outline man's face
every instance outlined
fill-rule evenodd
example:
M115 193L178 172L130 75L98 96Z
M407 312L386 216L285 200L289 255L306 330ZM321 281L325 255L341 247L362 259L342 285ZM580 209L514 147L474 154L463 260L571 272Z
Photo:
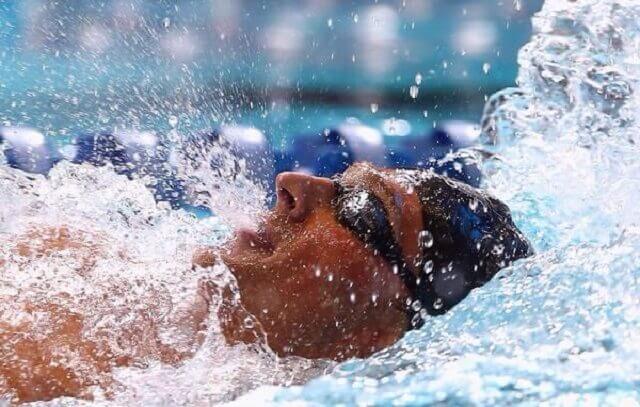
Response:
M326 357L336 359L368 355L395 342L405 331L408 325L405 302L410 294L395 269L337 220L334 205L337 191L332 180L295 173L283 173L276 179L277 203L257 231L240 230L222 257L237 279L240 297L240 304L223 306L221 313L225 336L231 341L253 341L256 335L263 336L271 349L282 355L292 354L312 358ZM411 268L418 253L418 236L422 226L422 217L418 198L413 191L402 186L391 172L381 171L365 164L356 164L343 175L341 183L346 186L363 189L376 196L383 206L394 237Z

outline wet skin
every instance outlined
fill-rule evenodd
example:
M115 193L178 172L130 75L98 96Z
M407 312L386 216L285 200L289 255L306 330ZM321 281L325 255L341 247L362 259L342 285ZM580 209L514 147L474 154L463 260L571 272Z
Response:
M409 292L391 265L338 222L332 203L337 191L332 180L295 173L283 173L277 177L277 202L257 231L239 230L228 246L222 250L204 249L194 254L194 267L210 267L221 259L229 268L237 280L237 292L224 288L222 306L218 309L224 335L228 343L264 343L278 354L341 360L352 357L365 357L397 341L406 331L409 323L405 307ZM138 330L110 333L131 346L116 352L108 343L85 337L83 333L84 316L64 306L64 299L46 298L36 304L21 304L22 309L28 314L45 313L57 324L45 339L34 340L35 327L29 324L13 325L11 321L0 321L0 395L10 395L13 401L49 400L61 396L91 398L90 386L99 386L109 395L113 387L111 372L114 367L138 365L148 360L157 360L174 365L190 357L192 352L180 352L162 342L144 304L140 304L140 315L136 316ZM411 270L419 251L418 236L423 226L422 212L417 194L398 180L393 170L378 169L366 164L355 164L344 174L341 181L344 186L361 187L378 197L383 204L394 235ZM28 262L64 251L71 251L78 260L78 275L87 276L94 272L94 260L115 244L92 234L65 227L47 229L34 227L32 231L14 239L19 262ZM212 297L219 289L210 280L201 282L190 303L175 312L168 322L190 333L194 351L202 344ZM67 347L79 355L77 366L69 366L55 350L61 346ZM4 260L0 258L0 270L4 270Z
M277 203L257 231L239 230L228 248L221 253L221 258L237 279L240 302L226 301L220 312L224 334L229 342L251 342L262 339L278 354L341 360L352 357L365 357L396 342L408 328L406 305L409 292L391 265L338 222L332 203L337 191L332 180L295 173L282 173L276 179ZM355 164L342 176L344 186L364 188L382 201L395 237L410 268L419 252L418 236L423 224L419 200L415 192L398 182L392 170L379 170L367 164Z

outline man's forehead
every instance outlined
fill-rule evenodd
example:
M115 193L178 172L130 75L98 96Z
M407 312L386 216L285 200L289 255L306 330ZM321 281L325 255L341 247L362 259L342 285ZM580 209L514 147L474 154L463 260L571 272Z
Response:
M384 175L383 170L378 168L371 164L366 162L358 162L349 167L342 175L341 178L343 181L352 182L362 181L372 177L373 176L380 177Z
M392 187L395 193L399 192L410 195L413 195L418 187L434 177L437 177L432 170L420 169L401 169L379 168L369 163L361 162L353 165L347 169L341 177L341 180L345 185L354 187L359 186L370 187L374 184L379 184L383 183Z

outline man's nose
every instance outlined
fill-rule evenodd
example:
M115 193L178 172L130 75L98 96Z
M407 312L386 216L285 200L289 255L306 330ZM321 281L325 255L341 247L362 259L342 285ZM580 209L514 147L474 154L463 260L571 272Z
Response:
M276 178L276 182L277 200L275 210L286 214L291 222L303 222L311 212L317 207L330 204L335 194L335 188L333 182L327 178L316 177L300 173L288 172L280 173Z

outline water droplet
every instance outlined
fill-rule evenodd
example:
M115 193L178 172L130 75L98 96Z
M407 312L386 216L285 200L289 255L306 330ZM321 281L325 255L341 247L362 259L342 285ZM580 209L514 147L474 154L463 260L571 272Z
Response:
M434 302L433 305L434 309L436 309L437 310L442 308L443 304L443 302L441 298L437 298Z
M425 118L428 117L428 110L424 110L423 113L423 115Z
M170 116L168 120L169 125L173 128L175 128L177 126L178 122L178 118L175 116Z
M356 297L355 293L351 293L350 296L350 301L351 303L355 303L356 301Z
M421 302L418 300L414 300L411 305L411 309L416 312L420 310L422 305L421 306Z
M358 24L359 18L358 14L354 14L353 19L353 20L356 24L357 22Z
M372 113L376 113L378 111L379 107L380 106L376 103L371 103L370 108Z
M495 245L494 245L491 251L494 255L499 256L504 252L505 248L505 246L501 244L497 244Z
M485 62L482 67L483 72L486 74L488 73L491 68L491 64Z
M469 202L469 208L473 211L475 211L477 209L478 205L478 200L474 198L472 198Z
M411 98L416 99L418 95L419 91L419 87L416 85L412 85L409 90L409 91Z
M426 230L424 230L419 233L418 240L419 238L419 244L421 248L430 248L433 246L434 240L433 236L430 231Z
M254 327L255 325L255 323L252 317L246 317L243 322L244 327L250 329Z
M165 17L163 20L163 24L164 28L169 28L171 24L171 21L169 17Z
M519 0L514 0L514 7L516 11L521 11L522 7L521 1Z
M424 265L423 268L423 272L424 270L425 274L429 274L432 273L434 266L434 264L432 260L428 260Z
M415 81L416 85L420 85L422 81L422 75L419 73L418 72L415 76Z
M327 26L330 28L334 27L333 26L333 21L330 17L327 21Z
M371 299L373 303L376 303L379 296L379 295L375 293L371 295Z

